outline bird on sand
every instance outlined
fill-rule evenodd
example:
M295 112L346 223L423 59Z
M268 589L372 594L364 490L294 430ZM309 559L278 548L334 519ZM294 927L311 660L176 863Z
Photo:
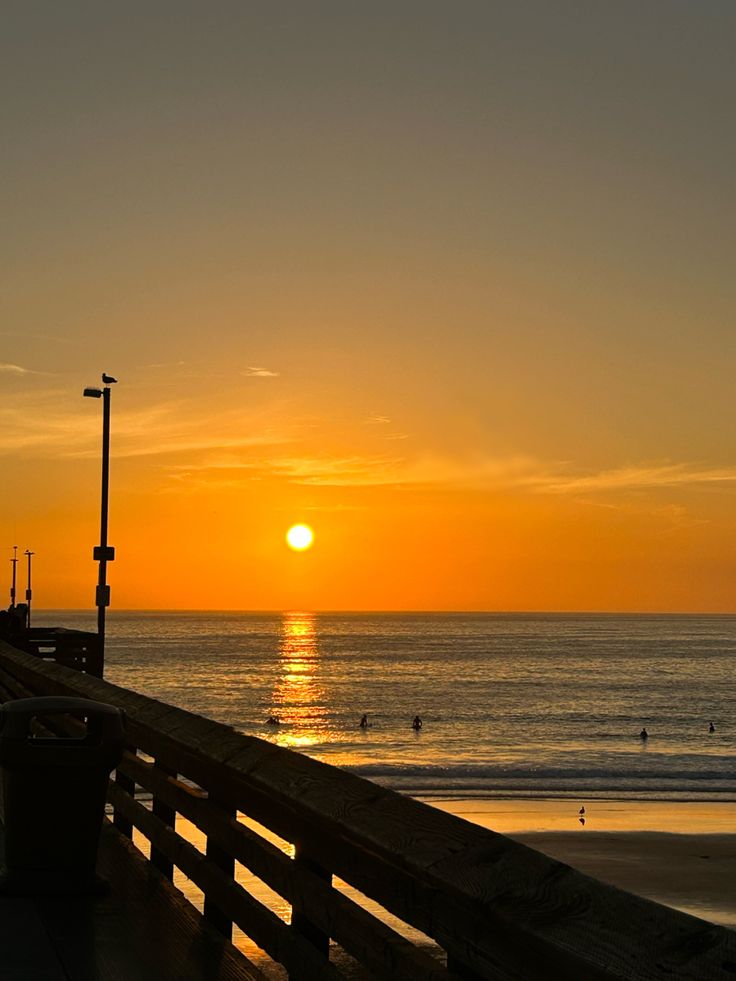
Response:
M579 811L580 816L585 814L585 808L586 807L582 806Z
M102 379L103 383L108 384L112 384L117 382L117 379L108 374L104 372L102 374Z

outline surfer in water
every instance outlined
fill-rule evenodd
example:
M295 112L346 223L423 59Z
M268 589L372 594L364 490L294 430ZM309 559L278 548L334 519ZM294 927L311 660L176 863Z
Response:
M412 721L412 727L415 731L419 731L423 725L421 718L417 714Z
M640 733L640 739L645 742L648 738L648 733L646 729L647 728L642 728L641 732Z
M360 720L359 725L360 729L366 729L369 725L367 715L363 714Z
M713 734L716 730L714 723L711 721L709 725L709 732Z

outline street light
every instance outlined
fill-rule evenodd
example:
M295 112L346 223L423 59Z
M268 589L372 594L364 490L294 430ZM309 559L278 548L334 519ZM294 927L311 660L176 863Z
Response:
M31 572L31 565L32 557L35 553L27 549L24 554L27 556L27 588L25 593L27 608L27 627L30 628L31 624L32 583Z
M96 604L98 612L98 632L100 657L99 672L102 677L104 662L105 622L105 612L110 603L110 589L106 582L107 562L115 559L115 549L107 544L108 516L109 474L110 418L110 385L116 382L115 378L103 373L102 378L105 388L84 388L83 397L103 398L102 458L101 504L100 544L93 549L93 559L99 562L99 572L96 593Z
M10 606L11 610L15 608L16 602L16 591L17 569L17 561L18 563L17 553L18 545L13 545L13 558L10 560L12 564L12 583L10 593L10 597L11 601Z

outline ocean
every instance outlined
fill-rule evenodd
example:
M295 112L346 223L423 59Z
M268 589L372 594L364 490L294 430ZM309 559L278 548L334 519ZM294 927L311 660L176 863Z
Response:
M226 723L241 731L347 769L397 790L426 798L479 797L736 801L736 683L736 616L360 613L112 612L108 616L106 679ZM95 613L34 611L34 624L95 629ZM410 725L417 714L424 724L417 732ZM362 714L368 716L368 728L358 727ZM646 742L638 736L644 726L650 735ZM267 724L269 715L279 718L279 726Z

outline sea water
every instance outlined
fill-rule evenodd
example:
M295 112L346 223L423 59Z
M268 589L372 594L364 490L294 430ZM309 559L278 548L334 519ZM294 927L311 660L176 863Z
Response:
M428 797L567 797L678 800L736 800L736 683L736 616L362 613L109 612L108 621L106 679L228 724L239 730L342 767L403 792ZM34 624L96 629L94 613L48 612L34 614ZM419 732L410 726L416 714L423 720ZM361 730L359 720L365 712L370 726ZM269 715L279 718L279 726L267 724ZM639 738L644 726L650 738Z

